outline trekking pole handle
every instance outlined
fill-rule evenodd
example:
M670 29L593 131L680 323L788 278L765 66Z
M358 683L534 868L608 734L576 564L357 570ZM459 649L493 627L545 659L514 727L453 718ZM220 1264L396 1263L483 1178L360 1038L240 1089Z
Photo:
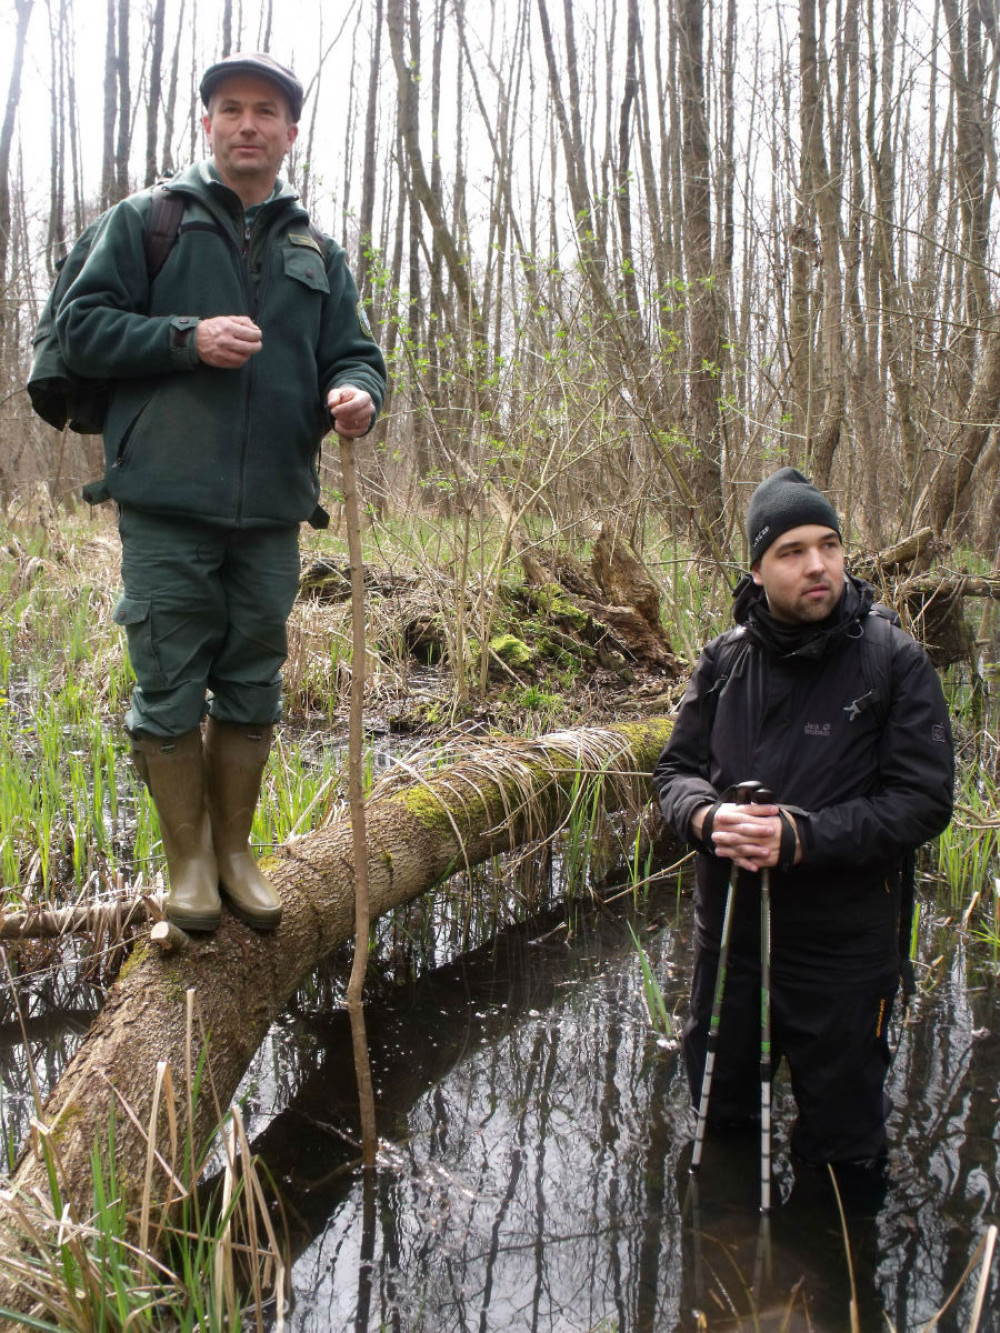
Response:
M749 804L759 801L762 788L759 782L752 780L748 780L734 784L730 791L730 799L736 804Z

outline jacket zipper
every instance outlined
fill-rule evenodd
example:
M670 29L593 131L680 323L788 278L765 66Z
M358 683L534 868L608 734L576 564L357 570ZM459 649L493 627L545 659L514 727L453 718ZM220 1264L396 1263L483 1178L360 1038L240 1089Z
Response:
M261 258L259 284L255 289L253 281L250 261L254 237L259 232L264 215L271 211L266 203L256 217L250 230L246 226L244 209L241 214L241 230L244 240L241 256L241 267L248 310L251 318L256 322L263 304L269 267L265 261L272 245L272 237L268 236ZM245 478L251 420L251 407L255 376L254 357L250 357L248 369L248 383L243 412L243 423L236 514L237 527L242 522L245 493Z
M250 403L253 390L253 356L246 369L248 380L247 389L243 398L240 440L241 439L237 484L235 520L237 528L241 525L244 507L246 462L249 445L250 415ZM239 233L242 239L239 249L239 262L247 312L251 319L255 319L255 306L249 265L250 231L247 227L245 209L241 206L239 225Z

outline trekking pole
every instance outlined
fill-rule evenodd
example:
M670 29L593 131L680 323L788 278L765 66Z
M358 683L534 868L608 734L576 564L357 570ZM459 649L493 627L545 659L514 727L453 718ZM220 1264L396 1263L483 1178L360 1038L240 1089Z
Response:
M761 1096L761 1215L768 1216L771 1204L771 1092L772 1070L771 1035L771 917L770 868L766 866L761 869L761 924L761 1039L760 1062ZM758 788L755 799L758 804L771 804L774 800L773 794L765 788Z
M718 1039L721 1011L724 993L739 868L734 863L730 874L725 907L715 988L713 998L707 1042L706 1057L700 1094L695 1139L690 1168L691 1174L700 1170ZM737 804L749 804L760 784L753 781L738 783L732 790L732 800Z

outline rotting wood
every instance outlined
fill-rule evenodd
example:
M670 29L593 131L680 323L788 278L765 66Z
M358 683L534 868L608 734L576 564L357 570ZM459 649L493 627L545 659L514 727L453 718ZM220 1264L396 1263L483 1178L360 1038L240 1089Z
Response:
M901 581L896 586L896 592L900 597L909 598L915 596L928 600L932 598L953 599L965 597L987 598L1000 601L1000 576L978 576L955 574L923 575Z
M667 656L673 656L661 620L661 591L617 526L605 523L593 545L592 573L604 595L604 600L612 607L634 607L646 624L650 633L660 641Z
M867 578L883 574L896 573L904 567L916 564L919 570L926 569L939 550L939 544L933 529L929 525L872 555L863 555L856 562L856 570Z
M138 1126L148 1124L158 1061L171 1064L178 1117L186 1104L186 991L194 987L208 1044L214 1083L222 1104L227 1106L268 1029L312 970L352 936L354 917L354 876L351 825L345 818L284 847L266 866L285 906L282 922L274 932L256 933L225 912L217 932L193 939L185 951L166 955L140 941L77 1053L38 1114L59 1151L64 1202L83 1218L92 1204L91 1153L102 1144L113 1114L116 1125L115 1150L119 1186L128 1205L139 1202L146 1163L146 1139ZM648 722L557 733L532 741L490 746L431 776L386 783L367 805L368 857L372 919L416 897L451 874L562 828L576 802L585 801L599 781L607 809L650 797L649 774L670 731L670 721L660 718ZM31 1149L24 1153L9 1185L18 1191L47 1191L45 1165ZM210 1097L195 1105L194 1140L207 1143L216 1125ZM0 1306L23 1302L23 1295L0 1278ZM161 1106L160 1144L169 1141L165 1106ZM165 1175L152 1185L167 1194Z
M32 908L20 912L0 915L0 940L8 941L57 938L64 935L97 932L120 933L131 926L144 925L150 920L157 920L162 912L163 894L151 894L129 899L120 898L98 903L79 903L71 907L55 909Z
M331 603L349 602L351 595L351 565L327 559L317 559L311 563L301 576L298 596ZM401 574L389 569L379 569L366 566L363 572L364 585L367 592L388 598L412 591L419 586L420 580L415 574Z
M970 658L975 651L976 631L964 618L963 610L965 598L1000 600L1000 573L981 576L946 570L931 571L932 562L942 553L942 545L929 525L875 554L863 555L852 561L852 572L879 586L881 598L895 606L904 618L904 623L923 643L935 667L941 670L955 662Z

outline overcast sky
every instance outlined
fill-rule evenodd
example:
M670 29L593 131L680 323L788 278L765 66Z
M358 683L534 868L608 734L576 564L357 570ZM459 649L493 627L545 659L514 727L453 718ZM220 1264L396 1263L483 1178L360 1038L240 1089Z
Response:
M352 38L361 0L333 3L321 0L276 0L270 47L274 57L293 66L307 85L318 67L321 50L336 39L335 49L326 62L320 103L324 116L334 114L345 68L350 70ZM52 80L50 64L49 10L45 0L34 0L23 79L15 149L22 148L26 184L45 193L49 173L50 91ZM86 190L92 195L99 186L102 130L104 53L106 34L106 8L102 0L73 0L76 67ZM204 69L222 48L219 0L186 0L180 69ZM0 95L5 101L11 73L16 23L13 0L0 0ZM144 4L132 0L133 99L137 96L141 56L138 45L144 24ZM244 50L257 47L261 8L254 0L244 0ZM182 100L186 89L182 83L177 114L177 134L184 133L179 161L188 160L188 108L200 115L200 104L193 107ZM170 61L180 8L180 0L168 0L165 68ZM144 120L139 121L134 156L140 160L144 143ZM191 26L193 4L197 4L197 26ZM199 134L196 152L201 153L202 142ZM363 18L369 7L366 3L360 11Z

